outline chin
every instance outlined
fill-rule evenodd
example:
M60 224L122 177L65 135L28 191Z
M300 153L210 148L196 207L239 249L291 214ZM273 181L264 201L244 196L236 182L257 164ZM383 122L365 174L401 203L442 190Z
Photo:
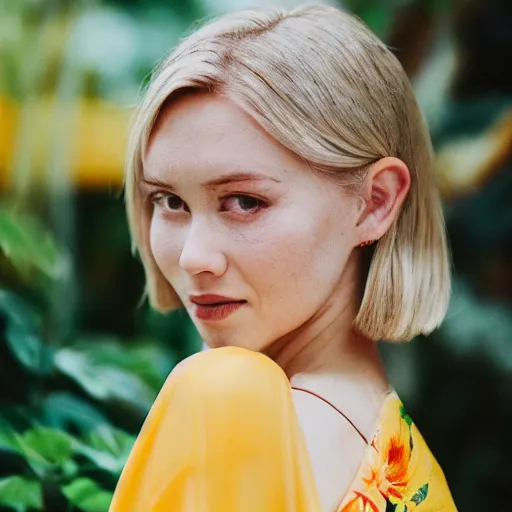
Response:
M226 347L236 347L254 351L259 352L263 351L263 347L256 346L252 343L246 343L240 342L231 338L231 336L221 335L205 335L202 336L203 344L203 349L212 349Z

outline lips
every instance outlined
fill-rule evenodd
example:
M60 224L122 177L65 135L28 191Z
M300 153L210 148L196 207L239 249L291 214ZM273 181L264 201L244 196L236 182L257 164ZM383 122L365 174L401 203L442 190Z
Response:
M203 295L193 295L189 296L190 301L195 304L201 306L217 306L229 304L243 303L247 302L245 300L241 300L234 298L220 295L212 294L205 294Z
M190 300L195 307L193 309L195 315L199 320L207 322L217 322L225 319L240 309L247 305L247 301L219 295L209 294L207 295L193 296L189 296Z

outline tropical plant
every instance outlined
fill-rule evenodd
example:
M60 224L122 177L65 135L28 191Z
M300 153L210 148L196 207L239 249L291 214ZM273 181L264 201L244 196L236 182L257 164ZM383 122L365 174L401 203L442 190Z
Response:
M106 511L114 488L141 424L166 376L175 363L172 351L149 337L123 341L112 336L75 333L60 341L52 336L51 296L53 288L69 278L69 258L37 217L4 204L0 210L0 269L13 289L0 288L0 436L0 506L22 511L31 509L56 511L77 509L86 512Z

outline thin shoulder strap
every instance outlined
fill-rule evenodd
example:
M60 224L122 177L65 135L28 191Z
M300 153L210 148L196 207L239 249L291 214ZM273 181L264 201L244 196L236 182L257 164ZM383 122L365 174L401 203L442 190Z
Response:
M349 423L356 431L366 444L369 444L367 439L350 419L340 410L330 402L321 396L312 391L303 388L297 387L292 386L292 389L304 392L316 397L321 400L327 404L345 418Z

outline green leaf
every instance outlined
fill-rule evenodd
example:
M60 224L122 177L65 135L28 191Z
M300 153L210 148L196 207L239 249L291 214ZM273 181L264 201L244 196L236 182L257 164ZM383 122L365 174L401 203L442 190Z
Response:
M34 473L41 478L45 478L49 473L53 473L57 468L65 474L71 476L75 474L77 469L74 465L72 457L76 440L64 432L46 427L39 426L28 430L22 434L16 432L8 426L1 424L0 435L0 448L16 453L23 457Z
M0 448L2 449L19 453L18 444L15 435L15 433L11 427L2 421L0 419Z
M114 366L118 368L135 374L151 387L156 395L161 388L167 376L176 363L169 351L151 339L143 339L133 342L121 341L112 337L96 336L94 337L79 338L73 348L81 352L89 354L96 363L109 366Z
M36 217L24 212L9 211L5 209L0 209L0 249L12 262L22 275L27 277L32 269L36 269L45 275L53 279L61 279L68 275L70 266L69 259L57 245L50 233Z
M413 421L411 417L407 414L403 405L401 405L400 408L400 413L401 417L405 420L409 427L411 427L413 423Z
M24 511L28 508L34 508L41 510L43 506L42 493L42 488L40 483L34 479L30 479L18 476L12 476L0 480L0 505L13 508L19 511Z
M73 438L61 431L41 426L29 430L23 435L23 439L27 445L49 462L56 464L62 464L66 461L71 458L73 450Z
M86 443L77 443L75 450L90 460L100 468L113 474L119 476L124 466L135 441L135 437L124 432L111 427L103 426L91 433L86 439Z
M85 400L66 392L55 392L47 395L41 405L44 423L49 426L60 430L71 431L77 431L83 434L89 433L102 425L107 425L108 421L105 416L92 405Z
M39 324L38 319L35 313L28 304L14 294L5 290L0 289L0 314L6 318L6 338L7 344L14 356L25 368L34 373L41 374L45 374L50 370L52 355L51 348L44 344L39 334Z
M67 459L60 467L61 475L64 480L68 481L71 479L76 477L83 469L80 464L76 462L72 459Z
M426 498L428 494L428 490L429 484L427 483L421 487L414 495L411 499L411 501L415 502L417 506L418 505L423 502Z
M135 405L144 411L149 410L156 394L140 377L132 372L125 371L114 366L98 364L94 361L92 353L85 353L69 348L58 350L55 356L55 366L63 373L75 381L94 398L106 401L111 400L123 402L130 405Z
M112 497L112 493L106 491L100 488L97 483L92 480L85 478L79 478L67 485L61 487L62 493L67 497L71 504L79 508L84 512L105 512L108 510Z
M135 441L135 437L118 429L104 426L99 428L92 432L88 437L89 444L96 449L108 452L116 456L126 456L130 451Z
M105 452L92 448L84 443L78 442L75 445L75 452L85 457L96 466L100 469L116 476L119 476L122 470L125 461L121 461L110 453Z
M23 436L19 434L7 424L1 421L0 428L0 448L6 451L16 453L22 457L32 469L36 475L42 478L46 473L52 467L52 463L48 461L35 449L25 440Z

